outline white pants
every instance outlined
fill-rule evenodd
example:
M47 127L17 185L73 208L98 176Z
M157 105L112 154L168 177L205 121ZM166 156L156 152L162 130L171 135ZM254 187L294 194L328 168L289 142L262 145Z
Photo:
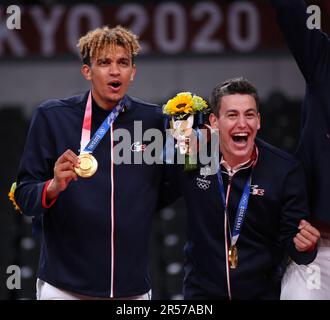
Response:
M321 238L319 244L317 257L315 259L310 265L298 265L292 261L287 268L282 280L281 295L281 300L330 300L330 239Z
M50 284L38 278L36 283L37 295L36 293L37 300L151 300L151 290L143 295L139 295L130 297L118 298L105 298L86 296L66 291L53 286Z

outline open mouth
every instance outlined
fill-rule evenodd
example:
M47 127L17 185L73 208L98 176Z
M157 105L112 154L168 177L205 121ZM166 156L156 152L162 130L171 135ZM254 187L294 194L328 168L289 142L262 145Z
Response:
M233 134L232 137L233 141L236 143L244 144L247 143L248 137L248 133L235 133L237 134Z
M117 81L111 81L113 82L109 82L108 85L109 86L114 89L116 90L121 86L121 82Z

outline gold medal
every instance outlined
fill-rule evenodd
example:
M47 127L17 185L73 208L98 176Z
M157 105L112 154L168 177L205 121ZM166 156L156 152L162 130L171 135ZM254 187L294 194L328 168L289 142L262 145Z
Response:
M228 254L229 256L230 268L233 269L237 268L238 264L238 254L237 247L235 245L231 245L233 246L230 246Z
M98 167L98 165L97 161L91 154L87 153L85 154L83 154L79 155L80 162L80 166L77 168L76 166L74 169L75 173L81 177L86 178L91 177L96 171Z

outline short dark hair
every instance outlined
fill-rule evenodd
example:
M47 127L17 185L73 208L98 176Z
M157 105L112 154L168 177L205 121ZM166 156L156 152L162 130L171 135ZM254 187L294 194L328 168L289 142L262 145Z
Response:
M256 103L257 107L257 111L259 112L259 96L256 87L246 79L242 77L230 79L218 84L213 90L210 99L210 104L211 110L218 118L221 104L221 98L224 96L236 94L245 94L250 95L255 98Z

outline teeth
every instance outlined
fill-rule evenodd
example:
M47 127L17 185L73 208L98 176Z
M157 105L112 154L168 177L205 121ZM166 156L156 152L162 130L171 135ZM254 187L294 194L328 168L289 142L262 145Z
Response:
M233 135L236 137L236 136L241 137L245 137L249 135L246 133L238 133Z

